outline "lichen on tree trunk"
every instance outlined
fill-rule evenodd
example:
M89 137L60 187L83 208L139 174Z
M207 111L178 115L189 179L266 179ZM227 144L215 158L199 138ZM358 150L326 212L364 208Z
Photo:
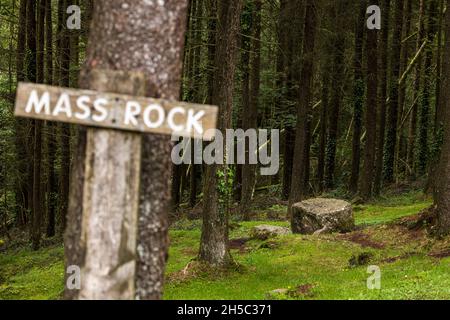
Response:
M187 0L148 1L136 0L121 1L115 0L96 0L94 4L94 10L87 51L86 60L80 79L80 87L88 88L91 76L90 70L97 69L136 71L144 73L146 77L146 96L176 100L179 96L187 4ZM163 279L168 247L167 233L170 192L171 158L170 159L171 143L169 136L145 135L142 139L142 146L140 214L138 224L136 278L136 299L159 299L162 295ZM66 252L66 263L76 260L80 263L84 261L83 245L80 241L77 226L68 226L71 231L66 234ZM79 225L79 208L69 205L69 221ZM71 195L71 202L80 204L82 195L80 189L74 188ZM83 168L74 168L75 175L73 180L84 179ZM85 152L81 144L79 153Z

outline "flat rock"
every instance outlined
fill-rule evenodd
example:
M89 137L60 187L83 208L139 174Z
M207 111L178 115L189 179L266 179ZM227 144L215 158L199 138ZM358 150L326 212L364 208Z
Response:
M289 290L287 289L276 289L271 291L270 291L266 293L266 299L271 300L276 299L288 294Z
M352 231L355 224L351 204L345 201L336 199L314 198L297 203L292 206L292 233L309 234L314 234L340 232L342 233Z
M290 233L290 231L288 228L276 226L268 225L260 225L252 228L250 232L251 237L254 238L261 240L265 240L281 235L285 235Z

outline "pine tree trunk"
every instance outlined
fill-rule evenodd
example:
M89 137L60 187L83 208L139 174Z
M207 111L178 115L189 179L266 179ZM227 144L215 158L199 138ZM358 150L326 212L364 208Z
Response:
M16 225L23 226L27 223L27 212L29 208L29 198L26 180L27 174L27 155L26 128L30 122L29 120L16 118L14 123L15 131L15 139L16 159L18 174L16 181L15 190L16 214ZM18 82L25 80L25 59L26 49L25 51L26 41L27 0L21 0L20 2L18 28L16 63L16 77Z
M361 147L361 140L362 124L363 110L364 88L364 83L362 67L363 59L363 43L365 23L364 23L366 12L366 1L360 1L359 6L359 14L356 21L355 34L355 48L353 66L354 72L353 95L354 103L353 122L352 155L352 168L349 186L350 193L356 194L358 191L358 186L360 169Z
M41 191L41 179L42 171L41 173L42 150L42 121L38 120L35 120L34 125L33 164L33 212L32 235L32 244L33 250L38 250L40 246L41 236L41 228L43 217L42 211L43 209ZM39 0L36 5L37 17L36 25L37 29L36 38L37 42L36 55L36 82L40 83L44 83L44 46L45 42L44 38L45 34L45 5L44 0Z
M426 37L427 45L425 49L424 74L424 79L423 88L420 100L421 104L419 121L418 152L418 160L417 173L420 177L427 172L428 158L430 152L428 135L430 123L430 116L431 98L433 79L433 72L432 67L434 40L437 27L434 19L437 14L437 4L435 0L431 0L429 3L428 12L427 33Z
M252 34L250 68L250 91L248 109L243 111L243 130L256 129L257 125L260 85L261 44L261 16L262 4L261 0L255 0L252 19ZM249 162L251 149L250 150L250 143L246 149L246 163L242 167L242 191L240 213L245 221L250 219L250 211L256 180L256 165L247 163Z
M383 5L383 13L381 39L381 47L380 51L381 55L380 62L380 106L377 119L378 119L377 147L376 156L376 165L374 181L374 194L379 195L381 191L383 172L383 161L385 140L386 124L387 98L388 70L388 51L389 47L388 40L389 32L390 10L391 0L384 0Z
M345 14L345 8L347 4L343 1L339 1L334 4L336 6L334 19L336 27L334 38L334 55L333 64L332 81L335 85L330 102L330 107L328 115L328 125L327 140L325 162L325 188L330 189L334 188L335 184L334 178L335 174L338 127L342 96L342 90L343 86L341 78L344 73L345 68L344 64L345 34L343 28L343 17Z
M40 188L35 189L35 169L37 168L34 156L37 148L36 144L40 142L35 140L35 134L39 132L39 127L37 131L34 119L31 123L28 141L28 153L30 157L27 167L28 167L28 178L27 176L29 192L28 193L32 211L32 222L30 230L30 236L32 243L33 250L39 249L40 233L40 212L39 208L40 204L39 194ZM36 29L37 25L36 20L36 2L33 0L28 0L27 4L26 43L26 79L30 82L37 82L37 34Z
M443 62L442 83L441 98L440 98L443 103L442 116L444 127L444 141L440 156L439 171L434 198L435 198L436 209L438 220L437 219L436 231L437 235L442 236L448 235L450 232L450 98L449 94L450 90L450 63L448 59L444 59ZM444 26L446 37L443 55L447 57L450 53L450 11L447 9L444 22L445 28ZM450 8L450 0L446 1L447 8Z
M390 183L394 182L395 155L397 143L398 125L399 95L399 89L398 80L400 77L401 39L403 19L404 0L395 0L395 7L392 44L391 49L390 73L391 77L389 95L389 100L386 139L384 159L384 171L383 175L385 183Z
M320 117L320 127L318 153L318 159L317 178L318 190L320 194L324 189L324 180L325 158L326 141L327 123L327 115L329 104L329 90L330 76L329 67L330 61L325 62L324 71L322 75L322 86L321 93L322 99Z
M47 121L45 127L46 125L47 140L46 138L47 148L47 168L48 172L47 191L47 224L46 233L47 237L51 237L55 235L56 223L56 207L57 185L55 167L56 154L55 125L53 122ZM51 0L45 0L46 39L45 41L46 49L45 55L46 67L46 84L53 85L53 36L52 13L52 7Z
M373 173L375 168L376 144L376 125L378 101L378 32L375 28L374 30L367 30L366 51L367 74L366 97L365 123L366 133L366 138L364 150L364 159L360 191L361 197L365 200L371 199L374 177Z
M299 1L288 0L284 9L286 13L282 15L285 20L284 29L287 33L286 46L286 63L285 67L286 77L286 104L288 105L286 109L287 114L296 114L296 102L298 94L295 86L299 84L300 72L299 68L292 67L300 64L298 59L300 55L299 48L301 48L302 39L301 20L299 17L303 17L303 14L297 14L303 11L303 0ZM285 123L285 134L283 162L283 173L282 200L288 200L290 195L292 179L292 172L294 160L295 130L295 125L291 123ZM295 30L294 33L289 31Z
M214 57L215 59L216 46L217 18L217 0L208 0L208 20L207 45L208 43L207 59L208 63L207 68L207 103L212 104L213 84L215 72Z
M406 85L407 81L405 80L399 85L399 99L398 122L399 132L397 136L396 158L395 161L396 165L395 169L396 183L401 178L401 174L405 172L405 161L402 160L406 158L406 141L402 124L402 120L405 114L406 91L407 87ZM403 33L402 39L406 39L410 34L411 19L412 9L412 0L405 0L404 22ZM409 41L402 41L401 57L400 66L400 74L402 74L406 71L409 60Z
M303 52L302 63L301 84L298 97L298 107L294 157L295 161L293 167L291 187L289 202L289 209L295 203L301 201L305 193L304 187L305 187L306 168L305 163L310 160L305 157L309 153L305 153L305 149L310 147L308 143L307 121L311 111L311 102L313 95L313 85L314 57L315 39L317 16L316 0L306 0L306 10L305 14Z
M201 65L202 57L202 43L203 21L203 0L197 0L195 17L194 38L193 42L195 46L194 51L194 86L193 101L197 103L203 103L201 91L202 75ZM191 158L192 162L190 168L190 183L189 206L193 209L197 202L198 182L201 178L201 166L194 163L194 149L195 139L191 139Z
M411 113L409 127L408 139L407 162L409 170L408 179L412 181L415 177L415 150L417 129L418 107L418 102L414 102L414 104ZM418 32L416 46L416 51L418 51L423 42L424 34L424 0L420 0L419 7L419 11ZM415 73L414 88L414 101L419 100L420 89L422 70L422 58L421 55L416 63Z
M71 137L70 125L66 124L60 124L61 152L60 181L59 212L61 220L60 233L64 232L66 225L66 219L68 207L69 188L70 166L71 161L70 150L70 135ZM66 87L70 87L70 33L65 22L67 18L65 11L70 0L58 0L63 2L61 9L65 10L62 14L60 48L60 59L59 82L60 86Z
M215 61L215 73L212 99L212 103L219 106L219 119L218 128L224 133L226 129L231 127L231 116L233 101L233 92L236 61L236 47L239 29L239 25L242 2L241 0L237 0L230 3L220 2L218 8L218 28ZM229 201L228 194L224 195L222 190L218 191L218 172L222 172L227 180L228 166L224 165L213 164L207 168L205 178L203 212L203 222L199 256L200 260L204 261L212 265L219 266L227 265L231 260L228 245L228 208L223 204ZM228 181L223 182L227 185Z
M238 115L238 128L243 128L243 124L246 112L249 110L250 102L250 56L252 40L251 42L252 33L252 2L247 1L243 10L241 21L241 46L240 65L242 77L241 81L242 99L242 107ZM243 178L243 165L239 164L236 164L236 182L235 186L236 190L236 197L239 202L242 201L242 196L243 190L242 186Z

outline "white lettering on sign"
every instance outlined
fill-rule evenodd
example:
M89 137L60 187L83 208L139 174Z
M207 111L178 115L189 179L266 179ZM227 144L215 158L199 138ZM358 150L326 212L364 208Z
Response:
M32 112L33 108L36 113L41 113L43 108L44 108L46 114L49 115L50 113L50 104L49 93L47 92L42 95L40 99L39 100L38 94L35 89L31 91L33 92L30 93L28 101L25 110L28 113Z
M210 129L215 129L217 113L217 107L141 97L134 97L109 93L101 93L85 90L68 89L42 85L20 83L18 87L15 115L18 116L72 123L84 125L105 127L117 129L168 134L178 134L182 136L200 138L210 141L213 137Z

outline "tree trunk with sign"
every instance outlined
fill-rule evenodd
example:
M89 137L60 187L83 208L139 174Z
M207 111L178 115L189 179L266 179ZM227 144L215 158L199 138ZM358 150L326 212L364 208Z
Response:
M126 3L116 0L99 0L94 2L94 9L86 61L80 79L80 87L89 88L93 80L94 70L102 69L107 70L142 72L145 76L146 96L176 100L179 96L187 1L183 0L168 0L164 2L151 2L139 0L131 0ZM165 266L167 258L168 240L168 215L170 196L171 158L171 145L170 136L148 135L142 137L142 153L138 228L136 253L135 290L137 299L161 299ZM79 213L85 208L79 208L85 195L79 181L87 179L83 164L74 161L73 175L69 205L68 229L66 233L66 265L84 264L86 256L83 235L80 231L82 220ZM84 158L86 139L86 134L80 134L76 159ZM66 289L66 297L74 299L78 296Z

